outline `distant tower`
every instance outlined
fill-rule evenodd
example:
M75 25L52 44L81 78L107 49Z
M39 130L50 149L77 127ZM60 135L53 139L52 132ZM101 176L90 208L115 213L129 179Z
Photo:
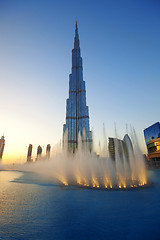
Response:
M39 145L37 149L37 160L40 160L41 159L42 151L42 147Z
M3 135L0 140L0 159L2 159L4 148L5 144L5 140Z
M46 148L46 158L49 159L50 158L50 154L51 146L49 143Z
M116 156L116 150L115 152L116 146L118 151L118 152L121 158L122 158L123 154L124 153L127 160L129 160L129 156L132 151L133 154L133 146L130 138L127 133L122 140L115 138L113 138L109 137L109 141L108 146L109 154L112 160L115 160Z
M33 148L32 144L29 144L27 156L27 162L31 162L33 160L31 159L32 153L32 148Z
M87 142L90 150L91 150L92 146L92 132L90 131L89 118L89 110L87 105L86 107L86 96L85 81L83 81L83 72L82 59L80 51L79 39L77 23L76 21L75 35L74 42L74 47L72 51L72 72L69 76L69 97L66 102L66 122L63 126L63 137L67 129L68 135L68 148L74 152L78 145L78 135L80 131L81 137L82 135L83 142Z

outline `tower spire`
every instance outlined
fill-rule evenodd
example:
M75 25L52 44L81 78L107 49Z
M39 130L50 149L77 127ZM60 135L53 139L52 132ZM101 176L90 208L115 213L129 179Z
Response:
M78 27L77 20L76 20L75 33L75 38L78 34Z
M75 50L76 49L80 49L79 43L79 39L78 28L77 19L76 21L75 32L74 45Z

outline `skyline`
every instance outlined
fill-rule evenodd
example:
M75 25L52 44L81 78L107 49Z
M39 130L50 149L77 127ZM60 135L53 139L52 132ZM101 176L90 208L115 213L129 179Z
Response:
M68 93L69 74L71 69L71 51L73 47L74 27L77 19L79 31L81 51L83 57L84 79L86 83L87 95L87 104L90 109L90 122L96 142L103 138L103 123L105 123L106 133L108 137L114 136L114 122L116 122L118 137L123 138L125 132L126 124L130 124L135 127L143 151L146 151L143 133L143 129L160 120L156 106L160 84L159 78L160 74L160 48L159 44L160 38L159 15L158 11L159 3L147 1L120 1L101 1L101 4L83 1L77 6L74 1L67 2L63 1L58 2L52 1L28 1L0 1L0 28L2 36L0 40L0 81L1 85L0 104L1 113L0 130L0 135L5 135L6 143L4 151L4 161L9 162L26 159L28 145L31 143L35 152L38 145L45 146L49 143L53 146L62 138L63 131L62 127L65 120L65 103Z

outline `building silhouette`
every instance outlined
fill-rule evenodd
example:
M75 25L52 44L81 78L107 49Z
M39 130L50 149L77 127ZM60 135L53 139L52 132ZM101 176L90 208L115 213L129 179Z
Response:
M51 146L50 144L47 144L46 151L46 157L47 159L50 158L50 154Z
M88 146L91 151L92 145L92 132L90 131L89 118L89 110L87 105L86 104L86 93L85 82L83 79L83 70L81 53L80 48L78 31L77 22L76 23L75 32L74 43L74 47L72 51L72 71L70 75L69 76L69 97L66 102L66 122L63 126L63 135L68 134L67 138L69 151L70 150L74 152L78 145L78 136L79 132L81 134L83 143L87 143Z
M118 152L119 155L122 160L123 156L123 152L124 153L127 160L129 160L129 156L130 152L133 152L133 147L132 142L129 136L127 135L129 134L126 134L123 139L123 140L117 138L113 138L109 137L108 141L109 139L108 146L109 154L112 160L115 160L116 156L116 153L115 148L117 148Z
M27 162L32 162L31 155L32 157L32 148L33 148L32 144L29 144L27 156Z
M2 159L4 149L5 143L5 139L3 135L0 140L0 159Z
M37 149L37 160L40 160L42 155L42 147L39 145Z
M152 165L155 165L160 166L160 123L158 122L156 122L156 123L152 125L145 129L144 130L144 135L147 148L148 153L147 156L149 162L148 163Z

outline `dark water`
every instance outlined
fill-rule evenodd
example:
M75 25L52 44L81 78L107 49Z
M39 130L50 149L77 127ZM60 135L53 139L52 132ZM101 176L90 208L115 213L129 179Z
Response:
M40 176L32 173L27 173L12 171L0 171L0 239L15 239L19 240L26 239L48 240L52 239L57 240L66 239L70 240L75 239L92 239L102 239L111 240L115 239L130 240L134 239L156 240L160 240L160 169L148 172L155 185L147 188L127 191L106 191L86 189L78 189L74 187L61 188L49 181L45 180Z

